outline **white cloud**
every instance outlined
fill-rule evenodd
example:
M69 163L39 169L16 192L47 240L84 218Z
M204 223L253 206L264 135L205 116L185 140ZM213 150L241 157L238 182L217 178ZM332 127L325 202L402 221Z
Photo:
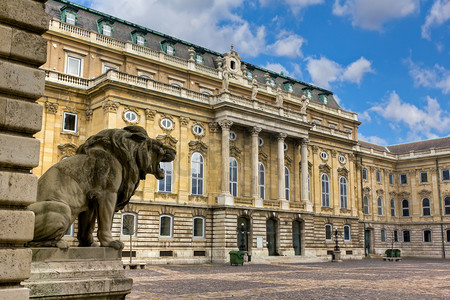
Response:
M278 63L268 63L262 67L273 72L279 73L283 72L286 75L290 74L289 73L284 66Z
M267 52L272 55L279 56L284 56L292 58L299 57L303 56L301 49L302 46L305 41L302 37L293 33L283 32L279 34L278 39L275 43L267 46Z
M316 59L309 57L306 59L307 63L307 69L314 84L329 89L330 87L330 83L339 81L344 82L351 82L360 84L363 76L367 73L373 72L370 61L362 57L345 67L342 66L336 62L323 57Z
M421 28L422 32L421 33L423 38L430 39L430 30L432 27L436 27L441 25L450 19L450 0L436 0L427 16L424 24Z
M294 13L298 13L300 10L312 5L322 4L325 1L323 0L285 0L286 2L291 8Z
M442 93L446 94L450 93L450 71L441 66L436 64L431 68L422 67L414 62L410 59L405 60L409 67L409 75L413 78L415 86L431 87L429 88L441 89Z
M377 136L364 136L362 133L358 132L358 139L364 141L375 144L384 146L388 144L387 143L384 139Z
M348 16L351 20L353 26L357 26L371 30L380 30L383 24L392 19L402 18L418 11L419 9L420 0L343 0L343 4L341 4L341 0L335 0L333 7L333 14L340 16Z
M449 132L450 124L450 113L440 107L439 102L435 99L427 96L427 105L421 109L412 104L403 101L395 91L392 91L387 100L379 105L370 108L370 110L375 112L392 124L392 126L397 128L398 125L406 125L409 130L407 134L409 140L413 140L425 138L433 138L437 137L437 133L442 134L446 134Z
M372 119L368 111L365 111L361 113L358 113L358 120L363 123L367 123L371 121Z

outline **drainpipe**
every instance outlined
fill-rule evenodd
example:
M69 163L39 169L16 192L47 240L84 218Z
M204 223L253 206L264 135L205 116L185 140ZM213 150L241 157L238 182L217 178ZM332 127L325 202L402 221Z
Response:
M445 246L444 237L443 218L442 199L441 194L440 177L440 173L438 160L436 157L436 169L437 175L438 191L438 195L440 214L440 218L441 222L440 223L441 227L441 231L442 251L442 256L445 260L446 255L445 254Z
M214 208L212 208L211 211L211 230L210 247L210 262L212 265L213 261L213 250L214 232ZM206 219L205 221L205 237L206 235Z

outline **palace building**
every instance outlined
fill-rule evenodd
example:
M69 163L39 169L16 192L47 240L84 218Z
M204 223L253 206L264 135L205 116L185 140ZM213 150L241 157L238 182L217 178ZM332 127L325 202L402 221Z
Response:
M385 147L358 141L358 116L339 107L331 91L246 63L232 46L227 53L220 53L64 0L49 0L45 6L51 20L49 30L44 36L48 41L47 62L42 67L46 73L45 96L39 100L44 110L42 131L35 136L41 140L40 164L33 172L38 176L60 160L72 155L88 137L104 129L138 125L144 127L150 136L175 149L178 154L173 162L163 164L165 179L157 181L151 174L140 185L128 205L115 215L113 230L116 237L125 243L124 255L132 255L135 259L157 263L188 263L227 262L230 250L242 249L253 258L272 256L330 257L337 237L343 259L358 259L368 255L382 254L394 244L406 256L444 257L450 257L450 137ZM76 221L64 238L76 245Z

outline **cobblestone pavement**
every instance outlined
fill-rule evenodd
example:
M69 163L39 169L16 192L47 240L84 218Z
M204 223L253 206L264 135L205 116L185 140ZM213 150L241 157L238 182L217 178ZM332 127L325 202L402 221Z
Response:
M424 259L405 259L399 262L387 262L380 259L365 259L358 261L345 261L341 263L285 264L244 264L244 266L216 265L149 265L143 270L126 270L127 276L132 277L134 281L132 293L125 299L285 299L450 299L450 260Z

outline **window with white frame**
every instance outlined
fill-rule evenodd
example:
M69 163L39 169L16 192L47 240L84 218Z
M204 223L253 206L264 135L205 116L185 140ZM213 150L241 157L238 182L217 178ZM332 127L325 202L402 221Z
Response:
M370 213L369 206L369 198L366 194L363 198L363 211L365 215L368 215Z
M258 167L258 179L259 197L263 199L265 199L265 168L263 164L264 163L259 162Z
M204 132L204 130L202 126L198 125L194 125L192 129L195 135L202 135Z
M394 217L396 216L396 212L395 199L391 199L390 202L391 216Z
M332 241L333 237L333 233L332 235L333 229L331 224L325 224L325 240L330 241Z
M175 50L173 46L173 45L168 44L166 47L166 53L169 55L173 55L175 54Z
M407 174L400 174L400 184L403 185L409 184L408 183Z
M113 65L103 64L103 73L105 73L109 70L118 70L118 67Z
M204 170L204 159L202 155L197 152L192 155L191 162L191 194L194 195L203 195Z
M72 25L76 25L76 16L75 14L71 12L67 12L65 16L65 22Z
M450 169L445 169L447 170L443 170L442 173L442 179L443 181L450 180Z
M321 158L325 160L328 159L328 154L324 151L323 150L320 154Z
M193 218L193 237L196 238L204 238L205 236L205 218L201 216L197 216Z
M310 89L305 89L303 93L308 99L312 99L312 94Z
M377 201L378 207L378 216L382 216L383 214L383 202L382 197L378 197Z
M363 168L362 171L362 179L364 180L368 180L368 173L367 168Z
M121 236L126 236L130 237L130 236L134 237L136 236L137 220L137 216L135 213L123 212L121 218Z
M145 43L145 39L144 37L140 35L136 35L136 44L143 46Z
M422 204L423 216L431 216L431 212L430 201L428 198L424 198L423 200L422 198Z
M446 196L448 197L445 197L444 202L444 211L445 215L450 215L450 196Z
M432 241L432 231L427 229L423 231L423 242L427 243L431 243Z
M389 183L390 185L394 185L394 174L390 173L389 176Z
M381 175L381 171L376 171L376 179L377 183L381 183L382 182Z
M125 120L132 123L136 123L138 120L138 116L136 112L131 110L129 110L125 112L124 115Z
M380 239L381 237L381 242L386 242L386 231L387 230L383 229L381 231L381 235Z
M73 237L74 231L74 224L73 222L67 231L64 236L67 237Z
M259 137L258 139L258 143L259 147L262 147L264 144L264 140L263 139Z
M428 172L420 172L420 182L423 183L428 183Z
M351 239L351 229L350 225L344 225L344 241L350 241Z
M80 58L69 55L67 55L66 66L66 71L65 73L70 75L77 76L81 76L81 67L82 59Z
M172 237L173 233L173 218L171 215L167 215L163 214L165 215L160 215L159 220L159 236L161 237L165 237L167 238Z
M204 59L203 55L199 54L196 54L195 56L195 60L197 64L204 64Z
M231 131L230 132L229 137L230 141L235 141L237 138L237 134L235 132Z
M103 24L102 27L102 34L110 37L112 36L112 26L108 24Z
M409 230L403 230L403 242L410 242L411 240L411 234Z
M230 167L229 174L229 178L230 192L232 196L237 197L238 195L238 164L237 160L233 157L230 157L229 160L229 169Z
M170 193L172 192L172 188L173 168L173 161L171 162L160 162L160 167L164 172L164 178L160 180L158 180L158 191L161 192Z
M165 118L161 120L161 126L165 129L171 129L173 127L173 123L169 118Z
M340 201L341 209L346 209L348 208L347 193L347 179L344 177L340 177L339 182L340 189L339 187L340 193Z
M339 162L343 164L344 162L345 164L346 160L345 156L341 155L339 157Z
M77 131L78 114L69 112L63 112L63 131L66 132L76 133Z
M329 179L328 175L324 173L324 174L321 175L321 192L322 206L325 207L330 207L330 203L329 186Z
M409 205L409 201L407 199L403 199L405 200L402 200L401 204L402 208L402 217L408 217L410 216Z
M289 170L286 166L284 167L285 173L285 196L286 200L290 201L290 177Z

